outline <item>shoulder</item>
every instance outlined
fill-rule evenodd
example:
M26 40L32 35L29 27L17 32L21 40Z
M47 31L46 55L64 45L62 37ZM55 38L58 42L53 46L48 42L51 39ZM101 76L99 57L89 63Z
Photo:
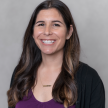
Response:
M91 84L91 82L94 86L101 82L102 82L102 81L97 71L87 64L82 62L81 61L77 72L76 71L76 75L78 83L79 83Z
M100 95L100 99L101 97L104 101L105 97L105 92L104 85L99 75L96 70L91 67L90 66L86 64L81 62L78 70L76 73L76 77L74 78L76 78L76 82L78 89L78 94L81 95L81 94L86 96L88 96L86 97L90 99L90 98L92 94L92 100L98 98Z
M77 105L80 105L81 103L81 107L82 106L86 105L85 106L84 108L95 108L99 107L100 108L105 108L105 91L103 83L99 75L96 70L91 67L87 64L80 62L80 63L79 67L75 75L75 79L78 90L78 94Z

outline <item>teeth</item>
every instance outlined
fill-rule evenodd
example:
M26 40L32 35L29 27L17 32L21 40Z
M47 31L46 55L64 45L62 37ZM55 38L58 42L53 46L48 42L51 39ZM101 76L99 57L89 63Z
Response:
M47 40L42 40L43 43L52 44L54 42L56 41L51 40L53 41Z

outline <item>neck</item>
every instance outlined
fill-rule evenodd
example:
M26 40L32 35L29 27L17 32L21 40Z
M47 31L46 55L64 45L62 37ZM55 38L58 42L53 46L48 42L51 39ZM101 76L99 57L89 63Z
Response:
M61 68L63 60L63 51L60 52L55 54L50 55L46 54L43 54L42 52L42 61L41 65L44 69L53 70Z

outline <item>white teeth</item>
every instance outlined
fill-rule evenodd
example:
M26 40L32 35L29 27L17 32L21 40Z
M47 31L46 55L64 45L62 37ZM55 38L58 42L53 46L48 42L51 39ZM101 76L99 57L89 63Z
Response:
M53 41L47 40L42 40L42 42L48 44L52 44L54 42L56 41L51 40Z

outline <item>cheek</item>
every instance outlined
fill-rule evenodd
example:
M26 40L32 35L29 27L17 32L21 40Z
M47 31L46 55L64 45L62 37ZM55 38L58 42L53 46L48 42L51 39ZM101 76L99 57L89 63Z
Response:
M38 47L39 47L39 42L38 39L39 41L39 36L40 36L42 32L36 29L34 29L33 33L33 37L35 42Z
M33 35L34 39L38 38L40 35L41 33L42 35L43 31L38 29L34 28Z
M54 32L57 37L58 35L59 40L58 38L58 48L63 48L65 44L66 40L66 29L64 29Z
M66 38L66 29L63 29L59 30L52 32L57 35L55 36L58 36L59 39L65 40Z

